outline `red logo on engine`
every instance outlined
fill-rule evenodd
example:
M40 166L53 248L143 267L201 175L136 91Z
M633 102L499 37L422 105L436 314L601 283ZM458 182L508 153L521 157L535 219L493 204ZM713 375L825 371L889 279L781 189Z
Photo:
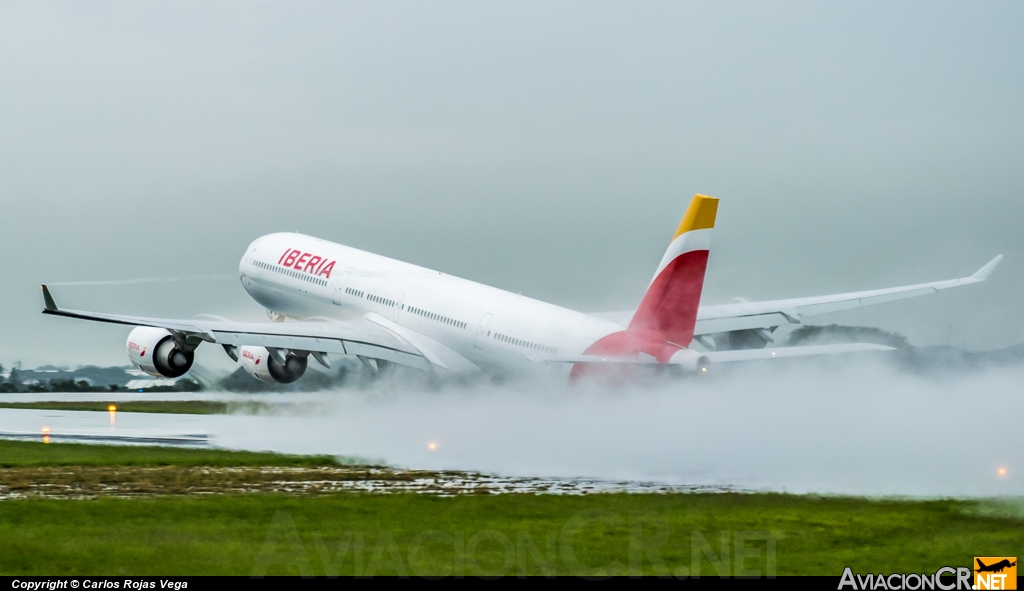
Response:
M335 260L330 260L313 254L294 249L288 249L283 253L278 262L281 265L318 276L324 276L329 279L335 264Z

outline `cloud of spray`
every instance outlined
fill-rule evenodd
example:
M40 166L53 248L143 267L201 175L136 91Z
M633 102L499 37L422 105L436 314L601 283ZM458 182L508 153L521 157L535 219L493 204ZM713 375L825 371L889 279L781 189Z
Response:
M862 360L748 368L703 379L683 380L647 388L603 389L542 385L537 383L434 390L386 381L371 389L302 395L308 411L281 416L225 417L216 440L224 446L352 455L406 467L469 470L528 476L588 477L710 485L797 492L931 496L1024 495L1024 432L1018 427L1024 404L1024 366L927 377L899 371L877 359Z

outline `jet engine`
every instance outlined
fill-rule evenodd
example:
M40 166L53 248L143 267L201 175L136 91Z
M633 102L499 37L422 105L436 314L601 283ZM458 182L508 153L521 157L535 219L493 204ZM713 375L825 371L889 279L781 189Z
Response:
M307 367L308 359L308 353L301 353L289 351L277 350L275 356L265 347L245 346L240 349L240 360L244 369L252 376L264 382L286 384L294 382L302 376Z
M671 356L669 364L683 369L688 372L705 372L710 364L709 358L696 351L689 349L681 349Z
M190 370L194 362L194 351L183 348L174 339L171 333L166 329L150 327L137 327L129 334L126 345L131 363L137 368L154 377L175 378L182 376Z

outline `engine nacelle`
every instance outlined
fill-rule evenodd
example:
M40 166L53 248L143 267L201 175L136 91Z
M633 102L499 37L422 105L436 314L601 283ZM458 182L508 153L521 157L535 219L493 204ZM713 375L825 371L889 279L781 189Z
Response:
M700 372L705 371L710 364L710 359L696 351L689 349L682 349L673 354L668 363L672 365L683 369L690 372Z
M244 369L252 376L262 381L270 383L288 384L296 381L303 375L308 363L308 355L298 355L289 351L285 357L285 364L280 363L265 347L245 346L241 347L239 359Z
M160 328L148 327L137 327L129 334L126 345L131 363L137 368L154 377L177 378L187 373L191 368L194 362L194 352L179 347L168 330Z

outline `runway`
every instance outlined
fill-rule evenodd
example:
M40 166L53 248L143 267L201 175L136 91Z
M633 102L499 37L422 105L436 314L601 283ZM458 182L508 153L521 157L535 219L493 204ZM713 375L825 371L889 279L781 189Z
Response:
M205 446L210 444L210 432L217 430L204 415L137 413L7 409L0 409L0 437L13 439L40 440L46 438L48 442L71 442L94 443Z
M52 392L30 393L8 393L0 394L0 402L22 402L85 401L119 402L130 401L189 401L198 400L227 402L238 401L281 400L289 397L302 399L303 394L244 394L225 392L155 392L117 391L115 392L96 392L68 393Z
M631 482L805 493L930 497L1024 496L1024 433L1017 423L1024 410L1024 367L953 373L940 379L897 371L878 364L857 364L736 373L716 379L645 389L585 390L531 384L438 389L383 383L367 389L305 393L244 395L224 393L180 394L121 393L120 400L188 399L261 402L252 414L193 415L116 413L112 426L107 412L0 409L0 433L40 439L46 426L53 441L75 440L212 446L230 449L339 456L360 463L420 470L449 470L513 476ZM103 393L86 395L0 396L0 401L116 399Z
M281 428L281 417L244 415L192 415L186 414L0 409L0 438L45 442L56 446L63 442L117 445L161 445L191 447L215 447L296 453L332 454L332 440L311 436L305 444L289 444L291 430ZM234 492L278 492L320 494L325 492L426 493L437 495L538 493L568 495L624 492L647 493L698 492L734 492L734 487L590 478L482 474L474 471L444 470L413 470L384 467L374 468L370 477L360 474L353 478L350 473L366 469L358 464L384 464L382 459L373 460L345 456L346 463L356 462L356 466L297 468L206 468L203 472L206 478L216 481L221 473L235 485ZM47 468L42 475L30 474L17 492L0 485L0 500L22 498L29 494L53 498L93 498L100 495L139 496L131 477L138 477L139 468L128 469L131 478L117 472L117 467L91 468L111 473L94 491L74 477L73 469ZM304 430L315 424L320 434L331 428L329 424L308 416L288 419L305 423ZM190 488L202 492L223 492L221 485L208 483L207 490L200 486ZM245 477L273 473L272 481ZM141 470L174 471L174 467L150 467Z

